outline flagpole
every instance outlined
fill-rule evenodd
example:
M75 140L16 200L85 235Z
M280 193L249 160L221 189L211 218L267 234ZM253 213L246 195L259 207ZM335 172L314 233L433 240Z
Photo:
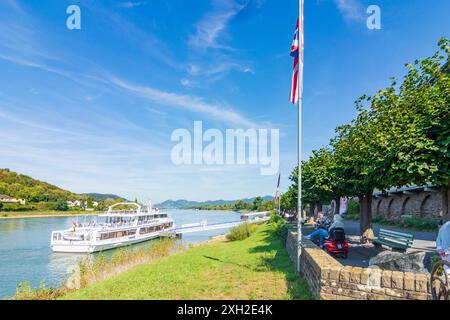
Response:
M299 53L298 52L299 59L298 61L299 65L298 76L297 80L298 86L298 164L298 198L297 209L298 239L297 262L297 271L300 272L301 270L301 264L302 238L302 231L301 227L302 217L302 172L301 168L302 152L302 90L303 83L302 79L303 75L303 41L304 33L303 26L304 28L303 5L304 5L303 0L299 0L299 7L298 5L299 13L299 30L298 28L299 36L299 49L298 47Z
M281 217L281 208L280 204L281 198L281 193L279 193L278 200L278 213Z

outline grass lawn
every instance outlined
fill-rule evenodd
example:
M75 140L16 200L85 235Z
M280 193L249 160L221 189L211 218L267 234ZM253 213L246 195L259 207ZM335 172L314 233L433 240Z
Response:
M200 245L187 250L144 265L137 266L130 270L106 280L98 282L88 287L75 291L68 292L62 299L311 299L307 284L295 271L293 265L279 239L274 237L271 233L268 225L263 225L249 238L241 241L227 242L214 242Z

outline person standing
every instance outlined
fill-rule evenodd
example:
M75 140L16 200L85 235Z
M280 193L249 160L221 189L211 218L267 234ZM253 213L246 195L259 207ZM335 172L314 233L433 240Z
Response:
M442 260L450 262L450 221L447 221L439 230L438 236L436 240L436 250L438 254L441 258ZM446 274L450 276L450 268L446 266L445 267Z

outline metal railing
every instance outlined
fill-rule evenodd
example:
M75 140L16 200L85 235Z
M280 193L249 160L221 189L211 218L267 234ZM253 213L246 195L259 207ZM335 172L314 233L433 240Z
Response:
M450 268L450 262L442 260L436 263L433 268L431 273L430 280L430 288L433 301L434 300L450 300L450 291L448 270L444 270L447 268L445 267Z

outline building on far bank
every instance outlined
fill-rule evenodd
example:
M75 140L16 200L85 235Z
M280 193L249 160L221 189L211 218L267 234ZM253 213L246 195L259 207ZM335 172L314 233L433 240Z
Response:
M26 200L22 199L17 199L8 195L1 194L0 197L0 202L3 203L15 204L18 203L22 205L24 205L26 202Z
M87 210L88 208L88 206L87 201L77 200L67 200L66 203L68 207L81 207ZM97 207L99 205L98 201L93 201L92 204L93 207Z
M80 206L84 205L82 201L78 200L69 200L67 201L66 202L67 206L70 207L82 207Z

